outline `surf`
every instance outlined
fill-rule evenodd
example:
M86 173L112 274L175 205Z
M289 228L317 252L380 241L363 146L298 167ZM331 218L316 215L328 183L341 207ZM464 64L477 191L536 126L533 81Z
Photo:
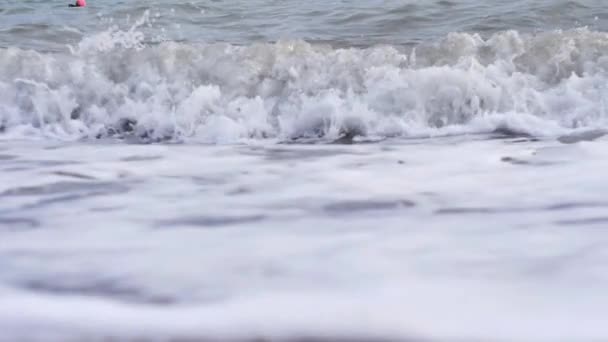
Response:
M536 136L558 136L582 130L604 129L606 125L606 95L608 34L584 28L525 34L513 30L500 32L484 39L480 34L452 33L440 40L421 43L415 46L379 45L363 48L347 48L296 40L249 44L166 42L150 45L139 28L145 21L144 17L126 32L115 27L84 38L78 44L59 52L43 52L12 47L0 51L0 137L42 137L56 139L132 139L151 142L184 140L217 143L231 143L246 140L273 139L279 142L310 139L416 137L495 132L504 129Z

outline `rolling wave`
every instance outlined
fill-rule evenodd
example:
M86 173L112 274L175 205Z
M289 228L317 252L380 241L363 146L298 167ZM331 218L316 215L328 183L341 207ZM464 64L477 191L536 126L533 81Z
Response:
M491 132L498 130L534 135L556 135L578 129L604 129L608 117L606 111L608 56L608 34L583 28L530 35L511 31L503 31L484 38L476 34L452 33L440 40L411 47L382 45L365 48L340 48L297 40L239 45L220 43L204 44L169 42L148 46L137 25L125 32L115 28L85 38L68 52L40 52L15 48L0 49L0 137L40 136L63 139L132 138L143 141L192 140L207 142L234 142L246 139L273 139L277 140L402 137Z

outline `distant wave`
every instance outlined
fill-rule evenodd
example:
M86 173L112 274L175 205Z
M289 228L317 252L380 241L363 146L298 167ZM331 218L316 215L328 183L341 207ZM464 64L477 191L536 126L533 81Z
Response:
M533 135L553 135L581 128L602 128L608 123L605 100L608 96L608 34L584 28L527 35L512 31L499 32L486 39L476 34L452 33L438 41L421 44L413 48L383 45L366 48L339 48L295 40L237 46L223 43L205 44L166 42L151 46L144 45L144 35L135 26L130 30L110 29L84 39L68 53L44 53L16 48L0 49L0 137L30 136L63 139L132 138L150 141L190 139L207 142L233 142L245 139L275 139L279 141L306 139L334 139L342 137L367 137L424 136L488 132L504 130Z

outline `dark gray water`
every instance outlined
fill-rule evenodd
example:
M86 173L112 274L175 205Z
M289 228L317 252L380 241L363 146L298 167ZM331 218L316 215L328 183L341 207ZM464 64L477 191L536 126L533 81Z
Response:
M66 1L4 1L0 2L0 46L34 46L38 48L57 48L66 43L76 43L85 35L105 30L112 24L127 26L127 17L134 21L149 9L151 21L147 31L150 42L166 39L193 42L224 42L247 44L256 41L275 41L279 39L301 39L314 42L328 42L339 45L369 46L375 44L407 45L440 38L451 32L478 33L485 37L502 30L516 30L520 32L533 32L586 26L593 30L606 30L608 26L608 10L603 0L568 1L564 0L517 0L513 1L433 0L416 1L408 0L326 1L266 0L198 1L89 1L89 7L82 9L67 9Z

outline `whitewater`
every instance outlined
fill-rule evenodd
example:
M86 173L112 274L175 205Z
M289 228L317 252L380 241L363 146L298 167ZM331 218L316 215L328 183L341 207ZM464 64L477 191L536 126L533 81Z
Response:
M600 341L608 339L606 287L608 283L608 178L608 6L599 1L368 1L151 1L144 3L89 0L87 8L71 9L59 2L0 0L0 341L352 341Z

